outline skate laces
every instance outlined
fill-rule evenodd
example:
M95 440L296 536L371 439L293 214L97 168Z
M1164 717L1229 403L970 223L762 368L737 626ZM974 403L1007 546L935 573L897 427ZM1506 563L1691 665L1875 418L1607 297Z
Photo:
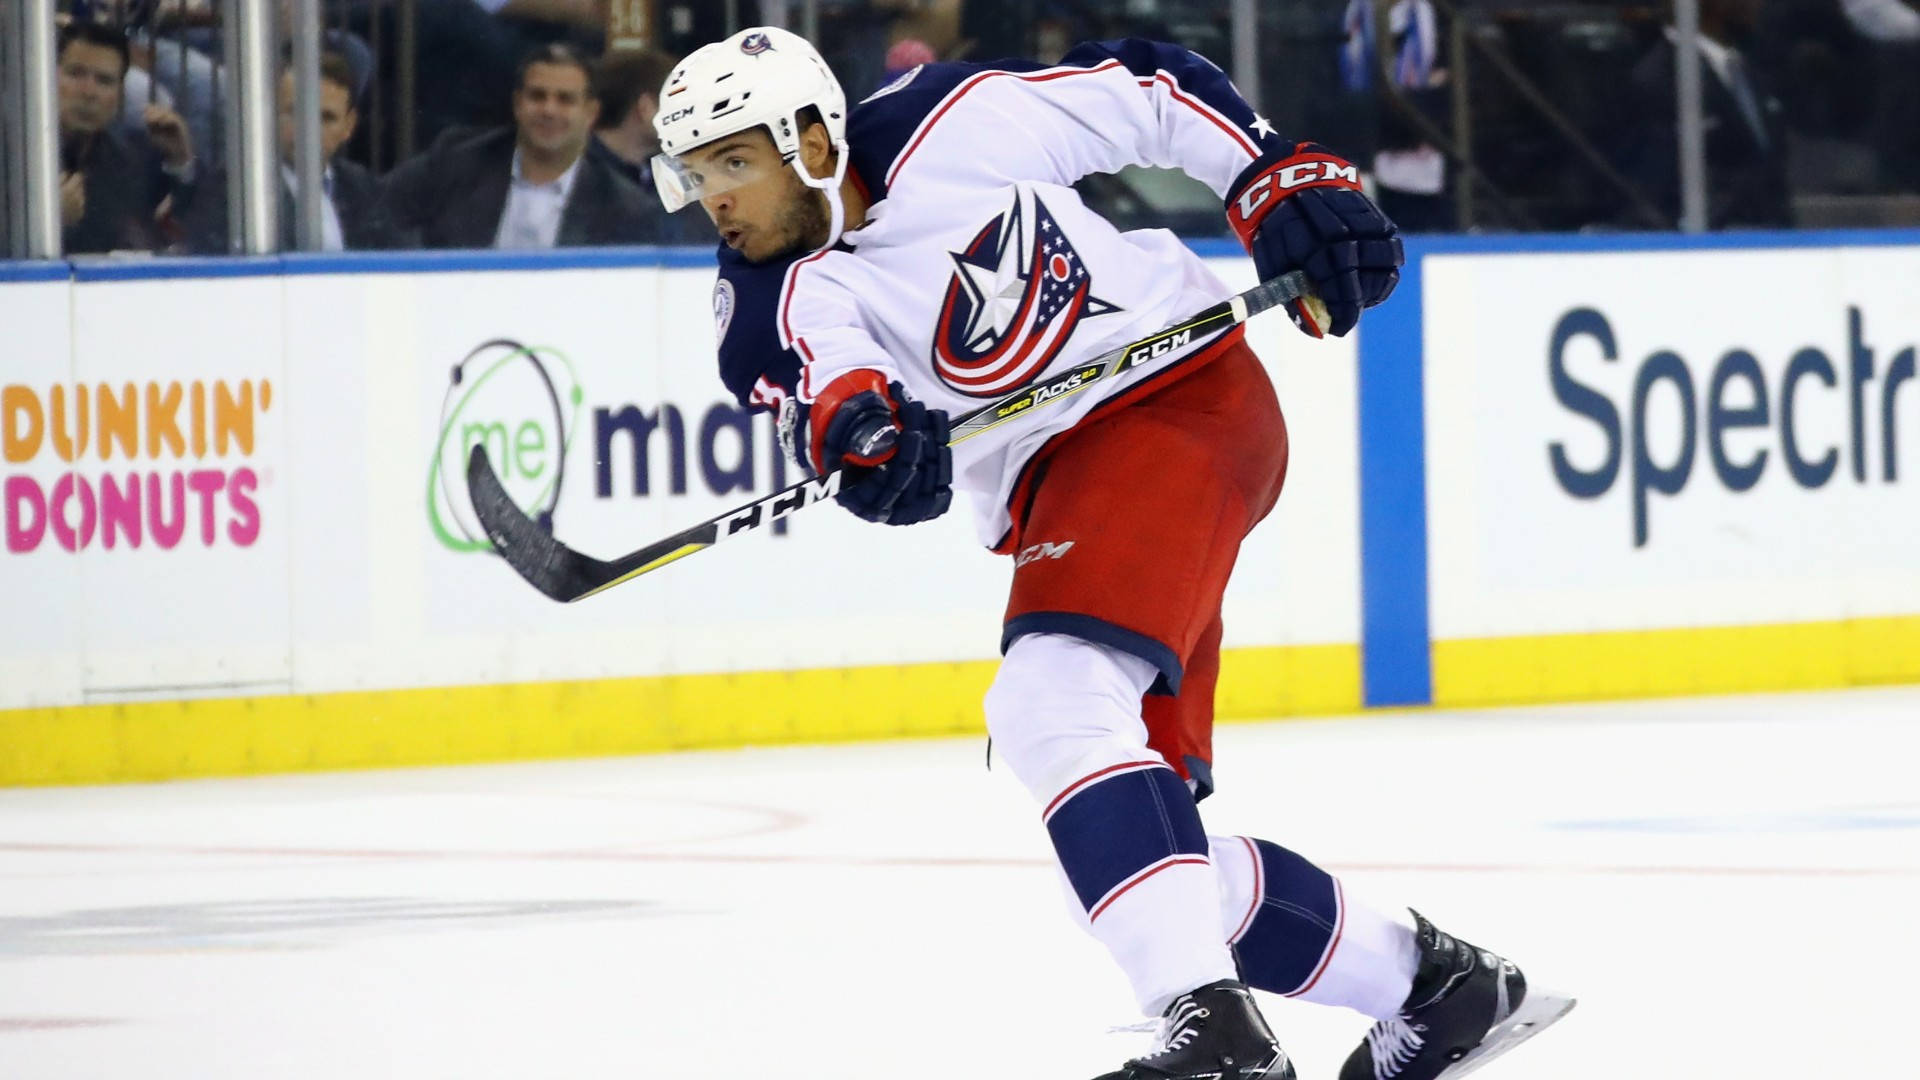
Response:
M1366 1040L1373 1062L1375 1075L1382 1080L1396 1076L1418 1054L1425 1044L1424 1033L1426 1025L1411 1023L1401 1014L1375 1024L1367 1033Z
M1174 1010L1160 1021L1156 1049L1144 1056L1145 1060L1161 1057L1181 1050L1198 1037L1202 1026L1193 1021L1203 1020L1210 1015L1210 1010L1197 1004L1190 998L1181 998L1175 1005Z

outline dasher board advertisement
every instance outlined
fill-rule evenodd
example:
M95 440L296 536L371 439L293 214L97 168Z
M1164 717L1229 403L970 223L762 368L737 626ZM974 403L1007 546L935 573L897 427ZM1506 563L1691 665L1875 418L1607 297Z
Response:
M1920 612L1920 390L1914 375L1920 328L1920 249L1878 248L1428 256L1424 266L1425 376L1433 638L1447 638L1827 620Z

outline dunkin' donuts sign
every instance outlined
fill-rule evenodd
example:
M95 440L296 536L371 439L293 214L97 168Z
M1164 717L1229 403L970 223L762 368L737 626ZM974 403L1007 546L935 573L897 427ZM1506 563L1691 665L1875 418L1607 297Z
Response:
M6 467L0 497L6 552L26 554L51 544L73 553L95 546L110 550L253 546L261 531L261 514L254 496L263 479L252 460L259 432L274 407L272 382L263 378L0 386L0 460Z

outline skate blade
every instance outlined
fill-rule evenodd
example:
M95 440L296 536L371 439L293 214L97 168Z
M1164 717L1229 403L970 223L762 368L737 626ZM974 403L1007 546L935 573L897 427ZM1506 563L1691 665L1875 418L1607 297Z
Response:
M1530 987L1519 1008L1503 1022L1492 1029L1479 1045L1437 1075L1435 1080L1455 1080L1477 1069L1535 1035L1565 1016L1577 1004L1577 1000L1570 995L1542 987Z

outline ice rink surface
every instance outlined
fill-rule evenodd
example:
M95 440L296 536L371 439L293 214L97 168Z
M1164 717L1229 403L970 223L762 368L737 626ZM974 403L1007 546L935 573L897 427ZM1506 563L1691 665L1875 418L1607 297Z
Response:
M1069 921L1035 809L1008 775L984 771L981 739L514 765L0 792L0 1078L775 1077L809 1080L1086 1080L1141 1049L1144 1036L1107 1031L1138 1020L1118 971ZM1376 904L1406 903L1582 999L1570 1018L1476 1076L1570 1080L1920 1076L1910 1037L1920 953L1920 688L1399 715L1223 727L1217 738L1219 795L1203 805L1210 831L1261 835L1315 858ZM1355 1014L1265 997L1268 1016L1307 1080L1330 1080L1367 1025Z

